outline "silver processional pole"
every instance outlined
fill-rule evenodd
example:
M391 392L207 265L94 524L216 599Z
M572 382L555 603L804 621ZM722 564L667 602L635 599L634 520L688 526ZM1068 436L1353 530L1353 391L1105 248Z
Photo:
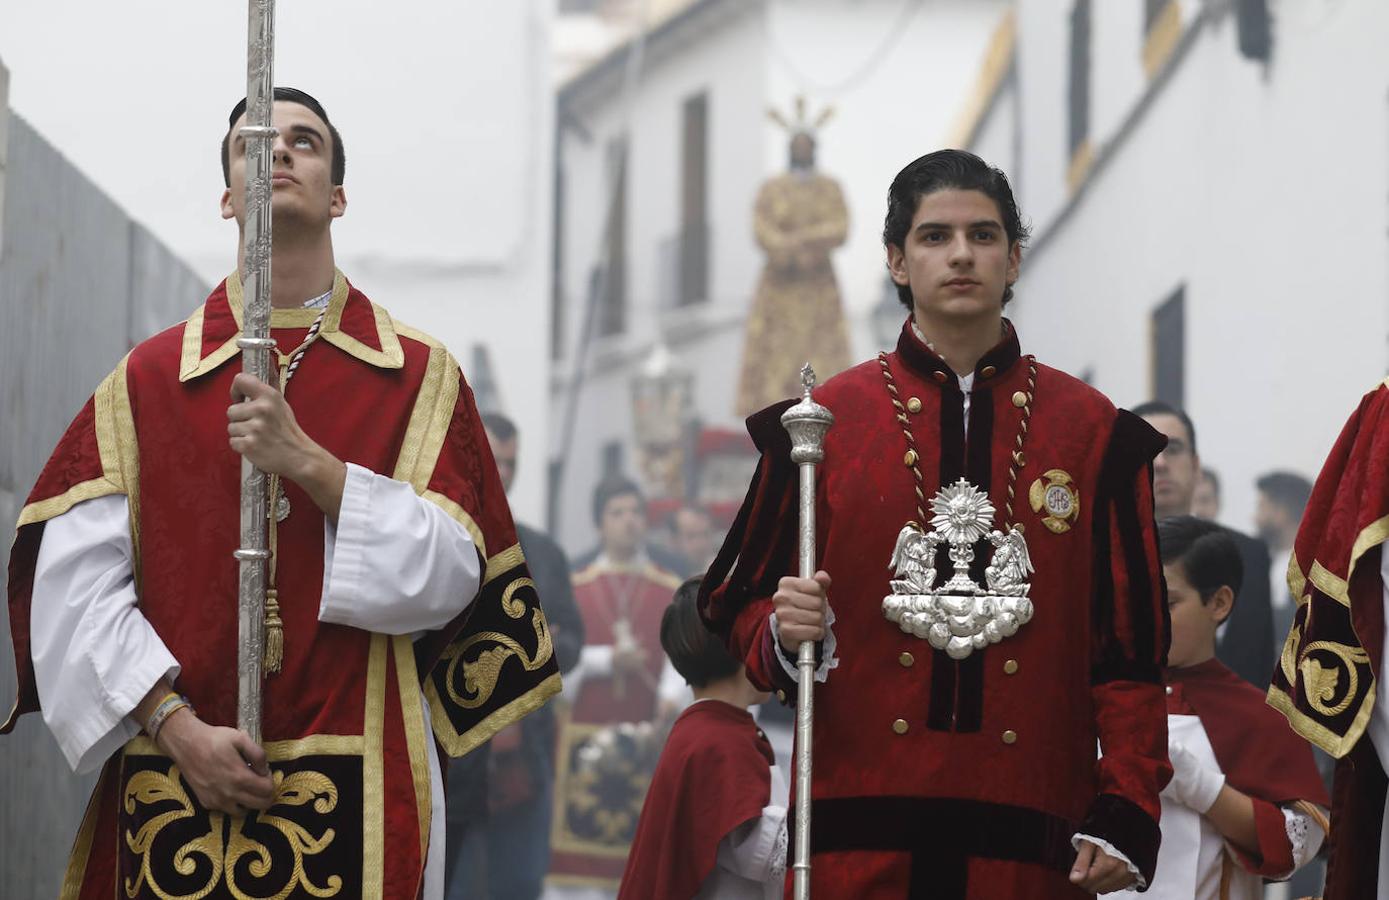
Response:
M273 152L276 131L271 124L273 101L274 0L248 0L247 99L245 122L239 133L244 138L246 162L246 206L243 248L243 335L237 342L242 351L243 371L266 383L271 381L271 353L275 345L270 337L271 285L271 207ZM243 457L241 476L240 548L234 554L239 563L237 725L257 743L261 743L262 681L268 540L268 488L266 474Z
M816 568L816 467L823 459L823 440L833 421L833 415L828 409L812 400L811 393L815 385L815 375L808 362L801 370L803 398L783 414L781 420L792 441L791 459L799 468L799 578L812 578ZM811 777L812 773L813 693L816 666L814 641L802 641L798 650L798 683L796 729L796 772L795 839L793 869L794 900L810 900Z

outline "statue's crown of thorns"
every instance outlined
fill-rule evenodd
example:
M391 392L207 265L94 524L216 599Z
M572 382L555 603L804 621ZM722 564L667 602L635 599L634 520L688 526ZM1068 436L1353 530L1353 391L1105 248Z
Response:
M794 117L789 117L774 107L769 107L767 111L768 118L792 135L803 134L815 137L819 129L835 116L835 108L831 105L826 106L812 119L807 116L807 103L805 95L797 95L793 101Z

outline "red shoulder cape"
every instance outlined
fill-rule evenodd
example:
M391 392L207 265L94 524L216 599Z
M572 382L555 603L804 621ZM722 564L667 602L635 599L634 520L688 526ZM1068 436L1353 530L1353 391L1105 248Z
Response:
M774 762L773 750L749 713L724 702L711 700L694 703L682 713L672 728L653 777L621 883L619 900L680 900L693 897L714 868L718 843L733 829L760 816L770 794L770 767Z
M1229 784L1242 792L1274 804L1285 804L1304 799L1325 808L1331 805L1309 746L1288 726L1287 722L1264 702L1264 695L1215 658L1196 666L1168 670L1167 677L1173 692L1168 710L1184 701L1199 718Z

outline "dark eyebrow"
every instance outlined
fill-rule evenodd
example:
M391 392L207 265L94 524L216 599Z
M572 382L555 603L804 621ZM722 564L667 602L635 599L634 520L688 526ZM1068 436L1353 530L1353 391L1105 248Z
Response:
M969 224L968 228L974 230L985 228L1002 231L1003 229L1002 224L995 220L980 220ZM916 227L915 231L940 230L949 230L952 226L946 223L936 222L922 222Z
M290 126L289 131L292 133L312 135L320 144L324 143L324 139L321 133L316 129L311 126L302 124L297 124Z

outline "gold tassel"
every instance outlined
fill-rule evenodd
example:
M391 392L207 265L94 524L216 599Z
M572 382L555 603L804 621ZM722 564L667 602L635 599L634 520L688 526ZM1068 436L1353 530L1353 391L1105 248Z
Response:
M280 617L276 589L271 588L266 591L264 666L267 673L274 674L281 670L283 659L283 623Z

